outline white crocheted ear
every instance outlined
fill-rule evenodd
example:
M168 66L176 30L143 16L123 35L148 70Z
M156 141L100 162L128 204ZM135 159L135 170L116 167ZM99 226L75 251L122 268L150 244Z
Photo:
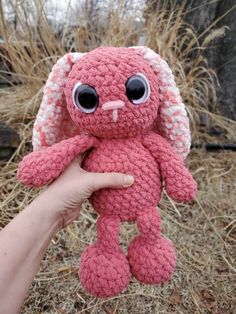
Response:
M78 134L78 128L71 119L67 110L64 92L65 84L68 76L75 62L77 62L85 53L68 53L60 58L53 67L45 86L43 92L44 93L41 105L39 109L33 129L33 135L32 142L34 150L38 150L44 147L50 146L62 140Z
M179 155L184 159L185 159L190 150L191 140L189 124L189 119L178 88L177 88L174 77L170 68L165 60L164 60L150 48L141 46L143 47L129 47L135 49L147 60L154 71L157 75L157 81L160 97L160 105L158 111L157 118L154 123L155 130L164 137L165 137Z

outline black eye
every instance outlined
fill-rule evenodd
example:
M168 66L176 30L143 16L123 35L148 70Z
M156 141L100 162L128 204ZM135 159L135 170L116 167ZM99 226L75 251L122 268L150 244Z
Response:
M74 105L78 107L82 112L91 113L95 111L98 105L99 99L95 89L92 86L88 85L84 85L79 82L75 85L75 86L73 90L73 95L72 93L73 101Z
M127 80L126 85L126 96L128 97L129 101L133 103L134 104L141 104L145 102L148 98L150 95L150 86L148 80L143 74L139 73L137 74L132 76Z

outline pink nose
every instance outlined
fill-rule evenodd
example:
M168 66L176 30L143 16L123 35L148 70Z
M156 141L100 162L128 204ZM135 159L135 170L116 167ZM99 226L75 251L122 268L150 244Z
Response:
M103 104L102 107L103 110L112 110L120 108L121 108L126 104L123 101L119 100L115 101L110 101Z

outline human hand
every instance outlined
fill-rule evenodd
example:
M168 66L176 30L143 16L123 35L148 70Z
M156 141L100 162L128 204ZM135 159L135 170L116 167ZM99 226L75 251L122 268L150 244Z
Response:
M124 188L133 184L134 178L128 175L117 173L93 173L85 171L81 168L82 156L80 156L73 160L66 170L44 191L32 202L37 203L46 213L46 215L53 215L53 219L57 219L59 222L59 229L61 229L68 225L76 219L79 214L81 205L84 200L90 197L90 195L95 191L104 188Z
M75 159L51 185L50 185L23 210L1 231L0 240L0 313L18 313L25 297L29 286L33 279L39 267L42 258L51 240L57 231L71 223L78 216L83 200L89 197L93 192L102 188L120 188L131 185L135 179L124 174L112 173L89 173L80 168L82 160L81 156Z

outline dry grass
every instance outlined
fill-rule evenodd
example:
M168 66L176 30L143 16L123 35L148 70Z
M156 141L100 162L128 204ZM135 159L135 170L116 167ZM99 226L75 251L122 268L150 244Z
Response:
M79 257L85 246L94 240L96 215L88 204L84 204L80 217L69 227L58 234L53 240L42 262L40 270L33 283L23 309L23 313L153 313L235 313L236 307L235 291L236 273L235 256L236 234L235 181L236 174L235 154L228 152L208 153L204 151L193 150L188 158L187 163L199 185L198 197L192 205L175 204L165 194L160 205L165 235L172 239L176 247L178 258L177 270L172 281L162 286L152 286L142 285L133 279L127 291L115 298L104 300L94 298L86 294L81 287L76 274ZM203 53L210 41L217 36L221 36L224 30L206 30L200 45L199 37L191 26L183 22L184 7L172 8L170 13L166 1L160 1L158 12L150 14L145 27L138 29L134 21L136 16L124 16L121 21L120 10L124 10L122 6L107 13L107 27L100 27L94 31L93 25L89 25L89 32L82 27L73 27L73 32L65 28L59 37L55 35L46 20L39 1L35 1L35 11L40 22L40 27L32 29L18 10L18 21L21 25L21 32L16 32L6 23L2 9L0 19L0 30L5 40L6 58L22 84L0 90L0 119L8 123L17 129L21 137L21 144L10 161L1 164L0 183L0 227L4 227L18 212L24 208L39 191L29 189L16 182L15 175L18 162L30 149L32 124L42 96L42 86L54 61L65 52L63 44L73 37L76 41L70 46L81 51L89 50L101 44L118 45L136 45L138 39L137 34L141 31L146 39L146 44L157 51L168 60L175 74L190 115L194 141L234 141L235 123L217 114L217 103L215 88L217 82L215 74L208 66ZM213 138L207 134L206 127L202 131L199 125L199 115L203 111L214 126L220 126L225 131L221 138ZM125 224L122 229L121 243L126 249L128 240L137 232L133 224ZM40 47L36 43L36 39L40 40ZM19 10L25 11L23 5Z

